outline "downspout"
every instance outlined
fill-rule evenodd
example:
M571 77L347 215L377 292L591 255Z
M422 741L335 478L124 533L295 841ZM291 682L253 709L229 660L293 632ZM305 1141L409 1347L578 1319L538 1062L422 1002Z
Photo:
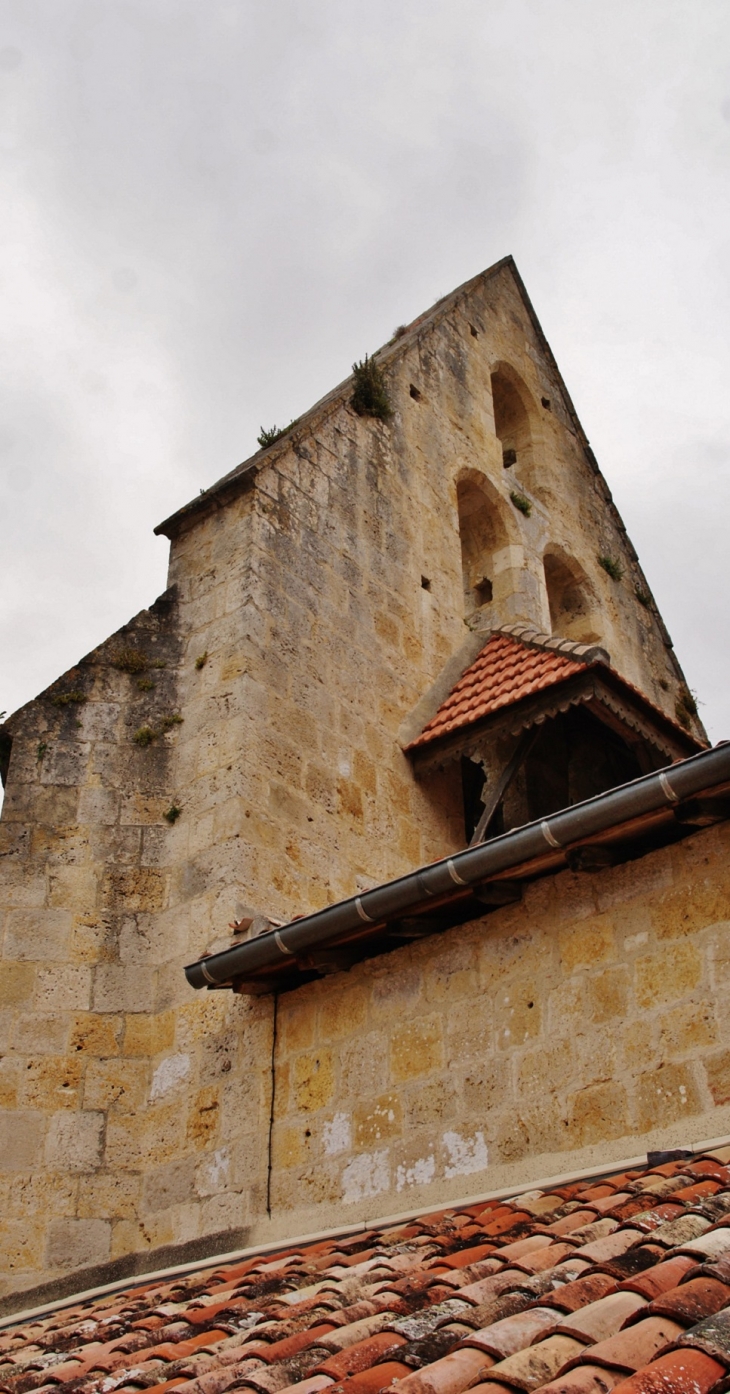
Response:
M235 975L244 977L282 963L369 923L377 924L408 913L455 889L478 885L489 878L543 855L548 848L560 849L636 818L680 803L716 785L730 781L730 743L725 742L658 772L644 776L630 783L444 859L385 884L187 966L185 971L188 982L196 989L227 984Z

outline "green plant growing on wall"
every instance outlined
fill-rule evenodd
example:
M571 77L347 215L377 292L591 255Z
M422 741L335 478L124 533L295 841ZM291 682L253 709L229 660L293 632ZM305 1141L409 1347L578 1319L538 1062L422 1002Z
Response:
M525 496L512 490L510 497L513 506L525 516L527 517L531 516L532 504Z
M653 608L652 599L649 593L643 589L641 585L637 583L634 588L634 593L639 603L648 610L652 610Z
M177 804L173 803L167 811L163 815L165 819L170 825L174 825L175 823L181 815L182 810Z
M675 703L675 715L680 724L686 729L690 729L693 718L697 718L697 704L696 699L692 693L686 688L682 688L677 695Z
M137 686L140 691L146 692L154 689L155 683L149 678L144 677L137 680Z
M37 746L36 755L37 763L41 763L48 749L48 743L45 741L40 741Z
M143 748L147 747L173 727L182 723L184 719L179 713L170 713L162 716L156 726L146 724L137 729L132 738L135 743Z
M54 694L50 699L53 705L64 707L72 703L77 704L87 703L88 699L88 695L79 690L73 690L68 692Z
M155 729L148 725L143 725L134 733L133 738L134 743L143 748L149 746L157 737L158 733Z
M298 423L299 417L290 421L289 425L283 428L279 428L274 425L269 431L265 428L261 427L260 432L257 438L258 443L261 448L267 448L281 438Z
M119 670L133 675L141 673L149 666L149 657L142 652L131 647L123 647L115 652L111 658L111 665Z
M620 561L613 557L606 555L599 555L598 562L602 568L614 581L619 582L623 579L624 570Z
M195 662L195 666L196 670L200 670L206 665L208 658L208 653L206 649L205 651L196 658Z
M370 416L386 421L392 418L393 412L383 374L375 359L366 355L365 359L361 362L353 364L354 386L351 402L354 411L361 416Z

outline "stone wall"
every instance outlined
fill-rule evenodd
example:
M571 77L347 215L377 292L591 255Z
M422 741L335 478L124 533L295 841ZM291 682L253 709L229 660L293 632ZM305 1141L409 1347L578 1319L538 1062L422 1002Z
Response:
M618 1158L730 1133L730 823L633 862L595 874L561 874L528 887L523 903L282 996L278 1004L272 1203L280 1232L304 1232L322 1223L383 1216Z
M508 543L500 551L493 622L549 623L541 556L548 544L571 556L589 579L597 625L617 667L671 714L680 680L655 615L636 599L641 572L585 450L552 362L508 268L475 283L382 354L395 414L389 424L355 416L346 393L333 396L262 457L246 490L201 501L199 512L174 527L167 596L6 723L13 744L1 830L2 1033L2 1294L203 1238L229 1242L311 1211L326 1224L346 1164L335 1151L311 1178L296 1149L323 1145L325 1120L339 1146L348 1113L356 1151L351 1160L381 1153L376 1130L403 1126L403 1151L387 1163L425 1184L431 1163L417 1109L406 1063L371 1084L367 1098L392 1097L380 1122L354 1115L337 1040L339 1000L356 982L392 984L394 1012L406 1022L417 957L472 942L461 933L305 991L323 1018L312 1039L327 1063L314 1067L309 1044L296 1052L289 1017L301 995L282 1000L280 1050L293 1056L293 1099L316 1105L319 1143L305 1139L290 1117L276 1126L277 1166L269 1177L268 1129L275 1004L190 992L182 965L223 941L240 902L287 919L353 893L360 883L387 880L463 845L458 793L442 775L419 785L398 743L398 729L464 640L464 603L457 507L458 480L484 480ZM519 374L531 406L532 449L528 477L505 472L495 432L489 373L499 363ZM435 1005L418 1018L393 1058L442 1061L450 1048ZM463 1116L443 1123L433 1185L447 1183L481 1129ZM379 1000L374 990L348 1051L374 1032ZM623 559L624 580L612 581L596 560L603 553ZM123 647L146 654L145 667L133 673L116 662ZM509 500L516 483L531 495L533 510L527 518ZM455 1161L445 1161L443 1133L454 1134ZM545 1139L531 1134L527 1154L545 1151Z

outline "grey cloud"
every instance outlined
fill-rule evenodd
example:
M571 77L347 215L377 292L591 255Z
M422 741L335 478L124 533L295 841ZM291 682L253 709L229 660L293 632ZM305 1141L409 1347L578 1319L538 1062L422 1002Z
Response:
M165 544L151 536L154 524L254 450L259 425L294 417L348 372L351 363L440 296L510 250L514 253L636 545L714 737L729 731L728 662L722 650L725 517L728 499L728 291L726 171L730 140L726 6L719 0L698 7L618 0L609 8L574 0L351 0L277 0L112 0L5 0L0 69L0 141L3 314L0 350L0 498L4 526L0 562L0 707L17 707L165 587Z

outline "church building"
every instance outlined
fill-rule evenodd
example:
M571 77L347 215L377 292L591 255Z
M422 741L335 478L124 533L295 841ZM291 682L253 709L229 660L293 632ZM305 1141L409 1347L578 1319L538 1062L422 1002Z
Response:
M0 726L4 803L0 825L0 1255L0 1317L69 1302L77 1294L219 1261L223 1254L257 1275L244 1312L261 1314L267 1267L305 1264L292 1292L319 1282L301 1237L334 1233L343 1311L355 1301L343 1273L368 1247L351 1235L397 1233L389 1263L466 1225L450 1252L497 1248L502 1204L518 1248L556 1224L571 1257L571 1212L601 1225L597 1176L622 1174L607 1194L634 1197L639 1165L660 1152L657 1203L685 1158L682 1185L722 1190L730 1128L730 744L710 747L664 622L512 258L506 258L436 303L286 430L262 433L263 448L158 526L171 548L166 592ZM517 1355L471 1336L459 1264L432 1250L440 1282L430 1306L459 1298L460 1383L415 1382L412 1394L455 1394L485 1379L475 1349L493 1365ZM196 1383L187 1394L221 1394L220 1365L129 1375L119 1382L103 1362L73 1388L93 1394ZM322 1360L262 1378L257 1351L235 1387L310 1394L355 1373ZM28 1357L19 1372L0 1369L0 1388L16 1394L73 1380ZM349 1394L373 1394L448 1353L437 1346ZM140 1331L173 1322L172 1278L156 1307L135 1308ZM494 1391L549 1387L509 1368ZM577 1391L616 1388L632 1367L608 1364L613 1382L559 1385ZM563 1326L548 1339L573 1342L562 1365L583 1360L580 1334ZM236 1343L245 1326L223 1313L216 1340ZM420 1231L413 1216L442 1216ZM296 1339L291 1321L275 1341Z

